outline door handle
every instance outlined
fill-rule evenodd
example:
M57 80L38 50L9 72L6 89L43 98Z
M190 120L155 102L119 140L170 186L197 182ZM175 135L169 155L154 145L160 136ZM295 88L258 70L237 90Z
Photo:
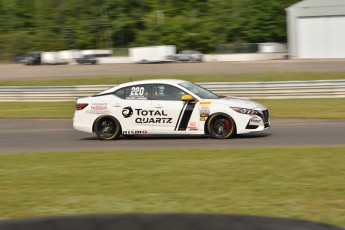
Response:
M155 108L160 109L164 107L162 105L158 105L153 108Z
M113 107L121 107L122 105L118 103L117 102L114 106L113 104Z

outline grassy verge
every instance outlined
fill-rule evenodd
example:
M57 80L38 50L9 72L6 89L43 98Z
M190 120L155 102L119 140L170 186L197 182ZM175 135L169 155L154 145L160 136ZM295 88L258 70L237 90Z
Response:
M295 99L273 100L257 100L269 108L272 118L292 118L315 119L345 119L345 98L340 98L336 99Z
M1 180L0 199L2 219L35 216L96 213L205 213L221 213L287 217L316 221L345 226L345 187L344 183L345 161L345 146L341 147L308 147L286 148L239 149L211 151L205 150L178 150L150 151L54 153L43 153L0 155L0 174Z
M345 119L345 106L344 99L302 99L270 100L257 100L268 107L271 113L272 118L302 118L335 119ZM47 103L43 102L35 103L16 103L12 102L10 103L0 103L0 118L69 118L73 117L75 102L51 102Z
M23 103L19 102L0 102L0 118L72 118L75 108L75 101L70 102L26 102Z
M0 81L0 86L58 86L62 85L66 86L73 85L93 85L106 84L113 85L130 81L130 77L132 81L136 80L153 79L163 78L182 79L194 82L239 82L262 81L280 81L303 80L330 80L345 79L345 72L333 73L334 72L319 73L291 73L269 72L265 73L245 73L233 74L187 75L169 75L159 76L155 75L149 76L120 77L108 76L80 77L82 78L64 78L58 77L55 79L17 80L4 80Z

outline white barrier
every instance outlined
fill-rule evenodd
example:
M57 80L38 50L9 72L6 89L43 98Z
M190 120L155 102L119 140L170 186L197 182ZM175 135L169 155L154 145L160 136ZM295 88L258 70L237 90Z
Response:
M272 82L221 82L197 83L219 95L234 96L244 97L254 99L282 99L305 98L345 98L345 80L322 80L318 81L294 81ZM4 86L0 87L0 102L29 102L68 101L73 101L80 97L89 96L113 86L111 85L85 85L83 86L24 86L20 87L16 86Z
M125 57L101 57L97 58L98 64L111 64L116 63L120 64L125 63L132 63L131 58L129 57L123 56Z
M203 58L205 62L220 61L255 61L274 60L279 60L286 59L287 53L244 53L242 54L222 54L204 55Z
M203 61L207 62L220 61L254 61L275 60L281 60L286 58L287 54L288 53L245 53L241 54L207 54L203 55ZM126 63L133 63L132 58L128 56L122 56L124 57L118 56L120 57L101 57L97 58L99 64Z

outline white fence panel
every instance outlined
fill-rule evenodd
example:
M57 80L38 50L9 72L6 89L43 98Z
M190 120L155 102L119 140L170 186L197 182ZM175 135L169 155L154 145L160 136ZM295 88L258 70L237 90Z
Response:
M219 95L234 96L244 97L254 99L275 99L310 98L345 98L345 80L323 80L319 81L295 81L273 82L223 82L197 83L205 88L210 90ZM81 86L24 86L20 87L16 86L4 86L0 87L0 102L34 102L63 101L73 101L80 97L90 96L113 86L114 85L85 85Z

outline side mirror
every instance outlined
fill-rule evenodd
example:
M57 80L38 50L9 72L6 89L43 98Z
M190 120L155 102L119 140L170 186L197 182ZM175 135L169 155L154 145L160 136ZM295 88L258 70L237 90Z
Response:
M190 95L183 95L181 98L182 101L192 101L195 99Z

